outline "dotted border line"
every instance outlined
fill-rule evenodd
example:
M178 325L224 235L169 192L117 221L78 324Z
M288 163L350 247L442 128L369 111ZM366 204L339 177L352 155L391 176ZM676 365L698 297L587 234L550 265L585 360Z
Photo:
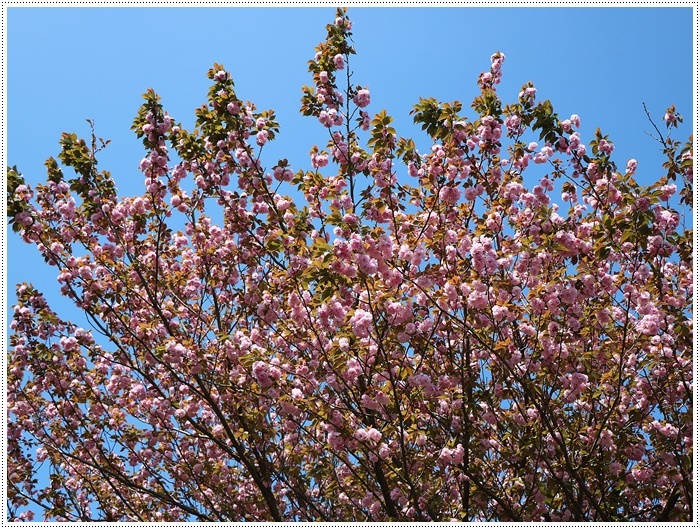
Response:
M0 26L2 35L0 41L0 61L2 65L2 71L0 83L0 158L3 163L2 169L4 173L7 160L6 121L6 107L7 103L6 74L5 76L7 62L6 53L6 41L7 37L6 24L6 9L3 5L2 13L0 13ZM3 200L0 210L5 228L0 234L0 275L2 282L0 287L2 294L2 307L0 311L3 323L7 326L8 318L8 312L7 265L7 224L5 220L7 216L7 201ZM5 492L7 487L7 444L3 442L0 448L0 478L5 486ZM7 405L6 398L3 398L0 407L2 415L0 419L0 433L4 439L7 439ZM0 373L5 396L7 393L7 361L3 361ZM3 352L8 350L8 334L9 327L5 327L1 340ZM5 500L3 518L0 522L3 526L8 518L8 506ZM6 179L3 179L3 197L6 193Z
M693 125L693 142L695 146L698 131L698 85L699 69L698 62L700 51L698 39L699 21L699 11L697 3L693 15L694 66L693 87L694 92ZM700 196L700 191L695 184L693 191L694 217L693 228L693 266L694 272L700 263L697 252L697 244L700 239L697 228L700 215L698 208L698 200ZM693 465L693 495L695 503L694 508L694 520L697 525L698 518L698 510L700 503L698 496L700 489L698 482L698 470L700 466L700 457L698 450L694 450ZM700 372L700 360L697 353L700 340L696 331L693 335L693 347L694 375ZM695 397L694 402L693 424L695 440L697 439L699 430L698 425L700 421L700 404ZM693 325L695 330L700 319L697 307L693 306ZM696 180L698 162L694 159L693 180ZM696 272L695 277L695 293L700 285L700 279Z
M189 1L171 2L163 0L141 1L122 1L22 2L7 2L3 0L0 21L2 36L0 43L0 61L2 65L0 96L2 103L0 107L0 155L4 163L7 159L6 124L6 37L6 11L11 7L126 6L164 6L175 7L198 6L221 7L250 6L331 6L339 4L333 1L299 2L288 1L228 2ZM673 7L694 7L694 118L697 118L698 104L698 59L700 48L698 40L698 24L700 1L656 2L652 1L604 2L531 2L527 1L499 2L480 1L456 2L435 0L426 2L398 1L373 2L368 0L356 0L346 5L399 6L442 6L461 7L478 6L501 7L630 7L638 6ZM6 229L0 233L0 267L3 321L7 321L7 297L6 278L7 252ZM270 526L294 529L301 527L331 527L340 529L353 528L365 524L359 523L252 523L241 524L247 527L265 527ZM455 525L451 523L432 523L428 524L414 523L374 523L375 527L387 527L406 526L429 529L441 525ZM6 443L0 444L0 479L6 484ZM239 525L238 523L167 523L168 527L177 527ZM696 206L694 217L694 247L697 247L699 236L696 226L700 220L700 211ZM473 527L492 528L496 526L515 526L507 523L469 523ZM697 434L700 414L700 402L695 398L694 412L695 428ZM68 524L80 526L114 528L114 524L97 523ZM684 528L697 525L694 521L690 523L664 524L668 528ZM570 525L532 523L524 525L541 525L551 528L570 529ZM4 387L7 381L6 362L2 362L1 375ZM700 464L700 455L696 449L694 453L694 467L696 474ZM150 527L165 525L160 523L133 524L128 527ZM697 514L699 484L696 478L694 482ZM5 502L3 518L0 523L3 527L7 524L7 506ZM699 204L700 190L696 187L694 191L694 203ZM39 523L23 523L21 527L44 527ZM700 372L700 359L695 355L695 373ZM6 417L6 403L4 398L1 405L2 418ZM6 420L2 420L1 432L6 439ZM0 206L2 217L6 217L6 202ZM637 526L637 524L617 523L603 525L626 526ZM694 137L697 137L698 121L694 119ZM693 317L696 325L699 319L697 309ZM700 278L696 276L695 287L700 286ZM694 267L700 261L695 252ZM5 347L6 332L1 341ZM694 348L699 343L696 333Z
M2 1L3 7L7 8L16 7L52 7L93 6L158 6L179 7L194 6L227 7L283 6L292 7L323 7L336 6L340 3L347 6L374 6L379 7L402 6L422 7L437 6L460 7L480 6L497 7L640 7L648 6L663 7L700 7L700 0L652 1L653 0L580 2L574 1L545 2L536 0L504 1L474 0L466 1L436 0L423 1L401 0L380 1L366 0L356 0L349 2L340 2L333 0L321 0L301 2L292 0L248 1L224 1L190 0L180 1L158 0L143 1L133 0L99 1L89 0L75 0L66 2L54 1L36 1L32 2L14 1Z

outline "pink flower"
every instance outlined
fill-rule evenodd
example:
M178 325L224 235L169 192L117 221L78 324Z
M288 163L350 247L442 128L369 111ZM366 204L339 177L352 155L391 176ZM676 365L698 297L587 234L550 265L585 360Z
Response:
M370 257L365 254L361 254L356 259L359 270L367 275L371 275L377 272L378 268L378 265L376 260Z
M368 89L363 89L358 91L358 93L353 97L353 101L358 107L363 108L369 105L370 101L370 93Z
M491 69L494 70L499 70L501 67L506 58L505 54L501 52L497 52L493 54L492 53L491 59L492 63L491 64Z
M361 129L365 131L369 130L371 122L371 121L370 117L368 113L364 111L360 111L360 125Z
M607 449L612 449L614 446L614 442L613 433L610 429L605 429L600 432L600 445Z
M261 146L262 146L268 141L269 133L267 130L262 130L257 133L256 138L256 143Z
M291 205L291 202L285 198L280 196L281 195L276 195L274 196L275 204L278 210L283 211L287 210Z
M598 146L598 149L602 152L606 154L611 154L614 148L613 144L608 142L604 139L600 139Z
M385 443L382 443L379 450L379 455L382 459L386 459L390 457L392 453L392 452L389 448ZM394 490L399 490L395 488Z
M609 467L608 467L612 475L619 475L622 470L622 466L619 462L615 461L611 463L610 463Z
M453 462L458 464L463 462L464 456L464 449L462 444L460 443L459 442L453 451L452 455L453 459Z
M540 164L545 163L548 159L547 155L542 152L540 152L535 155L533 159L536 164Z
M374 428L370 428L367 432L367 437L374 442L378 442L381 440L382 436L381 432Z
M347 363L347 369L344 375L348 382L354 383L357 381L358 377L362 372L362 368L356 358L350 358Z
M520 116L515 114L508 116L505 120L505 124L509 134L517 134L520 130L521 120Z
M73 337L62 337L60 340L60 344L64 351L72 351L76 350L78 345L77 340Z
M520 331L528 336L534 336L537 334L536 330L533 326L526 323L521 323L519 326Z
M317 169L323 167L325 167L328 163L328 155L324 154L313 154L311 157L312 168L313 167Z
M570 118L570 120L573 125L576 129L579 129L580 127L580 117L576 114L572 114Z
M661 426L657 429L660 433L666 437L675 437L678 435L679 429L676 427L668 423Z
M369 436L366 430L362 428L359 428L355 433L354 437L358 440L358 441L363 442L367 440Z
M654 314L647 314L637 323L636 327L638 331L642 334L647 335L654 335L658 333L660 329L660 327L658 319L658 315Z
M464 448L460 442L454 449L450 449L446 447L442 449L440 453L439 458L442 462L448 464L450 463L455 464L459 464L463 462L464 456Z
M340 70L344 69L345 65L345 62L343 57L341 54L337 54L333 59L336 68Z
M335 431L328 432L328 439L329 443L333 449L338 451L343 449L345 442L341 436Z
M226 80L227 78L227 72L223 70L221 70L217 72L214 77L216 81L222 82Z
M504 319L509 315L509 311L507 307L501 306L494 306L492 309L493 315L496 320L499 320Z
M354 334L359 337L362 338L369 336L373 319L372 314L362 309L357 309L352 317L350 321Z
M628 474L628 481L645 482L649 481L653 473L651 469L645 467L635 466L631 472L631 480Z
M270 375L270 371L269 366L265 363L260 361L256 361L253 365L253 376L260 385L260 386L265 387L272 385L273 379Z
M535 100L536 92L536 88L532 87L525 87L519 94L519 99L523 99L527 102L532 104Z
M560 381L565 389L563 396L568 402L572 402L584 391L589 387L588 376L582 373L576 372L560 377Z
M224 426L218 424L212 428L212 433L213 433L215 437L220 437L224 435L225 430Z
M598 168L596 163L593 161L588 164L588 165L586 169L586 173L592 181L598 172Z
M444 202L451 204L457 203L459 201L461 194L459 187L445 186L440 190L439 197Z
M320 112L318 118L321 124L329 128L333 126L337 126L342 124L344 119L342 114L335 109L329 109L328 111L324 110Z
M677 186L674 184L669 184L661 187L661 194L659 198L663 201L669 200L677 190Z
M487 298L485 294L481 292L473 291L468 295L467 304L470 308L481 309L485 308L487 304Z

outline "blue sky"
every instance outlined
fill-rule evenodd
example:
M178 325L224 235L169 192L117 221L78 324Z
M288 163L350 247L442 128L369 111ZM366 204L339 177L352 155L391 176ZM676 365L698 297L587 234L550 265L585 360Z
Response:
M43 163L49 155L57 156L59 135L65 131L89 137L88 118L95 120L97 135L113 141L99 157L102 168L111 171L121 195L141 193L143 179L137 169L144 150L129 128L147 88L152 87L161 95L166 110L186 128L192 129L195 108L204 103L209 83L205 72L217 61L231 71L240 97L255 102L259 109L275 108L282 131L264 157L270 167L280 158L288 158L294 169L310 168L308 153L313 144L326 145L325 130L313 119L298 115L301 85L311 83L305 64L314 54L313 47L325 37L325 25L334 19L334 8L101 8L9 8L7 12L7 165L17 165L31 184L45 180ZM423 134L407 114L420 97L434 97L443 101L463 100L467 117L472 98L477 94L476 77L489 67L491 54L498 50L507 56L499 92L504 102L514 102L523 83L531 80L538 89L538 99L550 99L562 119L576 112L582 117L582 137L587 144L598 126L616 143L614 156L620 168L632 157L639 161L638 179L650 182L662 175L659 147L645 132L652 130L642 107L643 100L657 121L671 103L687 118L677 138L687 139L693 124L692 8L479 8L350 8L357 54L351 62L354 83L368 86L372 94L371 114L384 108L394 117L399 136L416 137ZM52 300L58 300L57 270L47 266L35 250L8 233L8 302L14 303L14 283L30 280ZM80 316L78 311L58 309L59 315Z

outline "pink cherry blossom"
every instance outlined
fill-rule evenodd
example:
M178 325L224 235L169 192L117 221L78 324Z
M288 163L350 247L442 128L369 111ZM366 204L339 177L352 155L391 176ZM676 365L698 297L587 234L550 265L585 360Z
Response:
M268 140L269 134L267 130L262 130L257 133L256 138L256 143L261 146L263 146Z
M370 94L369 90L365 89L360 89L357 93L353 98L353 102L359 107L363 108L369 105L370 101Z

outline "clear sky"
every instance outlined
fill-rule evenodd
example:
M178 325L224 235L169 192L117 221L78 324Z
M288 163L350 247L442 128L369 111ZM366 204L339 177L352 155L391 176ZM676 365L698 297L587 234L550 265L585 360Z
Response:
M194 109L205 102L209 83L205 73L216 61L232 72L239 96L263 109L275 108L282 132L263 155L269 168L280 158L288 158L294 169L310 168L308 153L313 143L326 145L325 130L313 119L298 115L301 85L311 83L305 62L314 56L313 47L325 38L325 25L334 19L334 8L9 8L7 18L7 165L16 165L31 184L45 180L43 163L49 155L57 156L59 135L66 130L88 138L90 131L85 119L95 119L97 135L113 141L99 157L101 168L111 171L121 195L142 193L142 177L137 168L144 149L129 129L145 90L151 86L161 95L165 109L188 130L194 124ZM467 117L480 72L488 70L491 54L498 50L507 55L499 92L505 103L515 102L522 83L532 81L538 89L538 99L550 99L562 119L576 112L582 119L582 137L587 145L598 125L617 146L613 157L622 168L629 157L639 160L638 179L651 182L662 175L660 147L644 132L652 129L642 107L643 100L658 123L671 103L686 118L678 137L684 141L693 130L693 13L691 8L490 8L477 7L405 8L350 8L357 54L352 60L353 83L369 86L372 96L370 114L385 108L396 120L397 133L405 138L423 135L407 113L420 97L434 97L443 101L463 100ZM24 280L32 282L51 300L57 299L56 269L45 264L36 251L10 233L8 237L8 302L14 303L14 284ZM76 316L80 312L57 310L61 315Z

